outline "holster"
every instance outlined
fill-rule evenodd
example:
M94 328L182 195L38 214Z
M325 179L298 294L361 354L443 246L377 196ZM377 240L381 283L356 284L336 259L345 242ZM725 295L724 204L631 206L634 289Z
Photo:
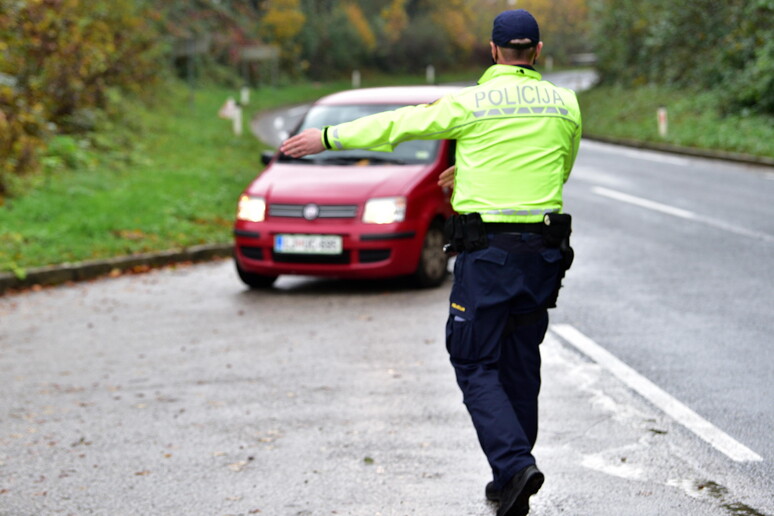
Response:
M560 213L547 213L544 218L544 229L543 233L544 241L547 246L557 248L561 251L563 263L562 269L556 288L548 300L546 308L555 308L559 293L566 271L570 269L574 259L574 251L570 244L570 237L572 230L572 218L570 214Z
M471 213L467 214L457 214L447 219L444 230L445 238L448 243L444 246L444 250L447 254L465 251L470 252L488 247L488 239L485 231L484 224L479 213Z
M562 253L564 264L564 271L569 270L574 259L574 252L570 244L570 237L572 230L572 218L570 214L562 213L547 213L544 218L544 225L543 235L545 244L550 247L558 248Z

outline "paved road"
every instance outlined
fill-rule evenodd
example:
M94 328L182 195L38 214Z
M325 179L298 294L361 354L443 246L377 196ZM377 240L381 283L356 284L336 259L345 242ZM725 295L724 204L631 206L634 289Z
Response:
M579 257L562 300L561 322L572 325L763 460L729 463L728 468L751 480L751 490L759 493L768 513L774 513L774 441L770 438L774 422L772 337L774 325L771 315L774 281L774 170L628 149L585 141L580 159L567 189L567 210L575 214L575 246Z
M417 291L395 282L359 283L282 276L272 292L249 292L237 281L231 262L223 261L0 298L0 515L97 514L438 515L493 515L495 509L482 498L488 474L442 347L448 283L437 290ZM771 336L772 224L770 201L774 182L770 171L584 143L577 169L567 189L567 208L574 213L576 258L545 344L541 434L536 454L548 481L533 503L533 515L774 515L772 468ZM760 456L761 460L735 460L634 390L608 360L592 360L578 350L577 331L609 351L741 447Z
M568 321L711 421L771 461L774 457L774 443L769 432L774 426L774 401L769 394L774 390L772 349L774 320L771 316L774 279L774 170L645 152L585 142L583 156L568 187L567 210L575 214L579 266L564 299Z

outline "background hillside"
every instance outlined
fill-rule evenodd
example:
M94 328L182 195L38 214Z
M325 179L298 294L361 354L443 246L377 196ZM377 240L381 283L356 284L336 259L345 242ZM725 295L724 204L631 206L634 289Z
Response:
M545 45L540 71L583 65L596 67L600 80L596 88L580 94L586 135L774 158L774 2L770 0L698 0L685 5L664 0L370 0L115 0L91 3L82 0L0 0L0 270L23 272L24 267L228 240L234 200L248 180L260 171L260 142L232 138L229 122L216 118L223 101L247 86L254 95L246 114L313 99L321 94L350 86L352 70L362 70L363 86L424 81L427 65L436 67L436 81L475 80L489 63L488 42L493 16L515 5L535 13ZM659 133L655 113L661 108L668 110L669 133Z

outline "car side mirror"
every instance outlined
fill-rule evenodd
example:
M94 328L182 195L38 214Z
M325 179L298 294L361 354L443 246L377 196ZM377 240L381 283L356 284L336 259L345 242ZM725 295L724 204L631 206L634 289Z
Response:
M264 150L261 154L261 160L263 164L264 165L268 165L271 161L275 155L276 151L270 150Z

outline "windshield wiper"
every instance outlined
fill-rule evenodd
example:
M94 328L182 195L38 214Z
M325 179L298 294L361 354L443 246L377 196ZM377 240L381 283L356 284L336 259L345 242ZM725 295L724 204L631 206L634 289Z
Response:
M353 164L361 162L366 162L370 164L392 164L403 165L407 162L396 158L388 158L369 156L334 156L318 160L319 163L344 165Z
M316 163L321 160L316 160L312 157L307 156L305 157L295 158L291 156L285 154L281 154L278 160L280 162L294 162L299 163L297 162Z

